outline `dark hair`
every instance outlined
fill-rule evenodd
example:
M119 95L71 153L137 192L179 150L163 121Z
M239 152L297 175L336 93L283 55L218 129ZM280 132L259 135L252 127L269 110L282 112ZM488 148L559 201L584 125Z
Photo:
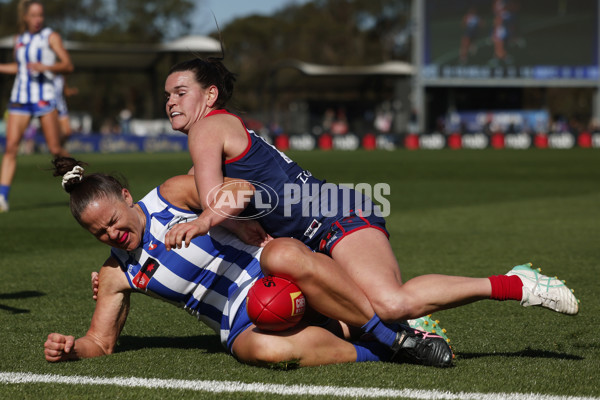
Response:
M65 191L70 194L70 207L72 214L79 223L81 223L81 214L91 202L99 198L105 198L114 197L121 200L122 189L127 187L125 182L111 175L100 173L93 173L91 174L83 174L81 179L75 177L68 180L64 185ZM85 166L88 164L69 157L57 157L52 162L54 166L54 176L62 176L71 171L77 166Z
M218 97L213 106L218 109L223 109L231 98L233 94L234 86L236 79L236 75L228 70L224 65L222 61L225 56L220 57L215 57L201 58L199 57L176 64L170 68L168 75L177 72L192 71L196 80L204 90L212 85L216 86L218 90Z

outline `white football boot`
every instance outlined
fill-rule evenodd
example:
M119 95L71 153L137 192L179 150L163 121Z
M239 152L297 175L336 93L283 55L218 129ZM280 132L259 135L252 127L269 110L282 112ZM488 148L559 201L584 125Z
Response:
M574 315L578 313L579 301L574 295L574 291L566 286L565 281L561 281L556 277L552 278L541 274L541 269L533 269L531 263L516 266L505 275L512 276L518 276L523 283L523 296L520 304L525 307L534 306L539 306L547 308L560 313Z
M9 211L9 204L7 200L4 195L0 195L0 213Z

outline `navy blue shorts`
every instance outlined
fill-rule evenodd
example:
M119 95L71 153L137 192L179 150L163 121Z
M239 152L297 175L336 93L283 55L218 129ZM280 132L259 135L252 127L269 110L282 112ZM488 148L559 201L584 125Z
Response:
M324 233L320 242L318 251L330 256L334 248L341 239L350 234L359 230L367 228L374 228L380 230L389 238L389 234L385 226L385 219L372 213L368 216L364 217L360 209L356 211L351 210L351 215L343 218L331 224L328 230Z
M250 320L247 311L246 302L247 304L247 298L245 298L239 307L235 317L232 325L230 328L230 332L227 341L227 347L229 351L233 354L232 347L234 342L238 335L245 331L247 329L253 324Z
M39 117L47 114L51 112L56 109L56 103L54 99L49 101L40 101L36 103L27 103L23 104L19 103L9 103L8 109L10 113L25 115L29 115L33 117Z

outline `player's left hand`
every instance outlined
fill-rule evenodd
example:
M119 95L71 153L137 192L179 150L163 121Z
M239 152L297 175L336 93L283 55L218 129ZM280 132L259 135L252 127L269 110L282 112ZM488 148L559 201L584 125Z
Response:
M259 222L255 220L236 220L227 223L226 227L240 239L245 243L259 247L263 247L270 241L274 239L271 236L267 234Z
M193 238L199 236L207 234L211 224L200 217L197 219L190 222L178 224L171 228L165 236L165 246L168 252L173 248L181 249L183 244L187 248Z

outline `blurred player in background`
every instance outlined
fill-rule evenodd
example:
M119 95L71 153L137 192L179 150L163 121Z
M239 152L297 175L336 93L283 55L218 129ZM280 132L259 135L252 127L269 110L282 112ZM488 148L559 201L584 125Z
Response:
M56 74L71 73L73 69L69 54L65 49L60 35L44 25L44 7L38 0L23 0L19 2L18 13L19 33L15 40L14 54L16 62L0 65L0 73L16 75L12 90L8 109L9 113L6 129L6 147L1 166L0 177L0 212L9 211L9 193L16 169L19 144L32 117L39 117L49 151L55 156L66 155L67 153L61 144L61 137L58 113L56 109L56 92L54 84L54 78Z
M67 98L74 95L77 95L79 91L76 87L72 87L68 86L65 76L61 74L57 74L54 80L56 96L56 107L58 112L61 135L61 145L64 146L66 142L72 134L72 130L69 117L67 102Z
M479 34L483 24L481 17L479 16L475 7L470 7L467 12L463 17L462 21L463 31L461 38L459 54L460 61L463 65L467 63L469 55L477 53L478 46L476 42L479 37Z

